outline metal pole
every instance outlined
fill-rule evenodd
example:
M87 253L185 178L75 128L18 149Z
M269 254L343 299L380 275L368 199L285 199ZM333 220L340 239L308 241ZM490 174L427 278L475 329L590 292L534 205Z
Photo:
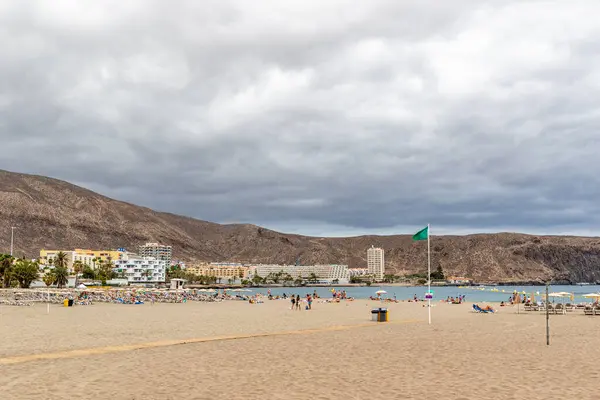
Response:
M549 311L548 307L549 291L549 282L547 282L546 287L546 299L545 303L546 309L546 344L549 345L550 343L549 334L550 336L549 325Z
M430 244L430 226L428 223L427 228L427 233L428 255L428 307L428 314L429 324L431 324L431 271Z
M11 257L13 255L13 251L14 235L14 231L15 227L11 227L11 236L10 253Z

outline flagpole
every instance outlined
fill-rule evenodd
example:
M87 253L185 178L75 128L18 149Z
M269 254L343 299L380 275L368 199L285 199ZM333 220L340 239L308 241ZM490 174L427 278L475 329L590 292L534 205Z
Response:
M428 227L427 232L427 240L428 262L428 312L429 324L431 324L431 268L430 247L430 223L426 226Z

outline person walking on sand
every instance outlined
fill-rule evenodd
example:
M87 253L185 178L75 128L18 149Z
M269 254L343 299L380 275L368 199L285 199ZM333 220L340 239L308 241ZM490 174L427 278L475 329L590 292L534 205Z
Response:
M296 297L296 310L301 310L300 297L298 294Z
M295 307L296 300L294 296L292 294L291 299L291 310L293 311Z

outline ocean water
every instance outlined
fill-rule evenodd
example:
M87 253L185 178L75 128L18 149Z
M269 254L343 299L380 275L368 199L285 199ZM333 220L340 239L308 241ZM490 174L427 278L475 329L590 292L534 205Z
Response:
M377 286L367 287L284 287L270 288L272 295L297 294L303 297L316 291L321 298L332 298L331 289L346 290L348 296L360 299L376 296L375 291L382 290L388 292L383 297L393 298L395 295L398 300L405 300L412 299L414 295L423 300L427 287L419 286L411 287L389 286ZM466 296L466 301L475 302L496 302L507 301L512 295L515 290L521 293L525 291L529 297L533 293L537 299L541 299L541 295L545 293L545 286L487 286L483 287L432 287L433 295L433 301L443 300L448 297ZM591 299L580 297L585 294L600 292L600 285L586 285L582 286L576 285L555 285L549 287L549 292L565 292L574 293L574 303L593 301ZM269 288L252 288L252 293L258 293L267 294ZM554 299L560 302L570 299Z

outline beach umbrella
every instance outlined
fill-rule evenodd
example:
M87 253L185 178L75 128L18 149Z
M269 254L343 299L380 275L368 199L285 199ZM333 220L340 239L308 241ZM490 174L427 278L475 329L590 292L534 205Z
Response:
M592 298L598 300L600 297L600 293L588 293L590 294L586 294L582 295L582 297L587 298Z
M565 297L564 294L564 292L554 292L547 295L550 297Z
M376 293L377 295L386 294L388 293L384 290L378 290Z

